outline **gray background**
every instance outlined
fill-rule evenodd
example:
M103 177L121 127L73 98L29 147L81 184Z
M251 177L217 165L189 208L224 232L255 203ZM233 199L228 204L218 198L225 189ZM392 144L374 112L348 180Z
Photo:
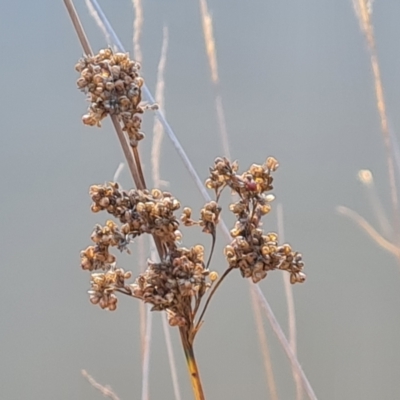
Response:
M373 211L355 174L363 167L374 171L378 191L387 210L391 209L384 148L376 108L367 49L350 0L254 1L208 1L213 15L222 94L233 155L244 168L273 154L280 162L273 191L284 207L286 240L303 253L308 281L295 287L299 358L319 399L400 399L399 266L391 255L384 252L351 222L336 214L335 207L341 203L351 207L373 222ZM90 279L79 267L79 251L88 245L93 224L106 221L106 215L91 215L88 186L111 179L123 156L109 122L101 130L82 126L80 119L86 108L84 96L74 87L77 75L73 67L82 52L62 1L4 1L0 2L1 91L0 146L1 223L0 328L0 392L3 399L97 399L102 397L79 374L84 367L100 382L111 385L122 399L139 399L141 382L138 302L123 298L117 313L107 313L89 304L86 292ZM166 111L169 121L203 179L215 156L221 153L213 90L204 45L198 2L144 0L143 75L153 92L164 24L169 27L170 41L166 71ZM196 349L208 399L260 399L269 397L253 318L247 283L236 274L231 275L215 298L197 342ZM376 1L373 16L390 123L395 132L400 129L400 50L399 1ZM203 201L168 140L163 144L162 178L170 182L170 188L182 202L198 209ZM150 395L152 399L174 398L159 315L154 314L154 331L151 361ZM132 50L133 9L129 0L105 0L101 3L127 49ZM294 399L294 388L288 361L266 322L280 399ZM287 329L286 306L281 274L277 271L260 284L283 327ZM82 1L76 4L94 49L98 49L106 43ZM183 400L192 398L176 330L172 330ZM148 173L152 115L148 112L144 126L148 136L141 149ZM122 259L125 267L137 271L137 256ZM265 221L266 229L276 229L276 209ZM214 268L222 272L224 265L221 255L214 259ZM199 235L188 236L188 244L209 239ZM127 188L130 182L126 169L120 179Z

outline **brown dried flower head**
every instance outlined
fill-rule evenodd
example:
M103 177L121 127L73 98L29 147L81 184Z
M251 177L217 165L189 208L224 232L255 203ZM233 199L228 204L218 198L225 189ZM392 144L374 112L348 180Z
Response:
M230 267L239 269L243 277L252 279L255 284L267 276L267 272L276 269L287 270L290 274L291 283L303 282L305 278L301 253L293 252L290 246L286 244L279 246L277 233L263 233L261 218L271 210L270 204L275 197L267 192L272 190L273 178L271 174L278 168L278 162L270 156L263 165L254 164L242 174L237 174L238 166L237 161L231 164L227 158L216 158L214 167L210 168L210 175L206 182L207 187L215 190L218 198L223 189L228 186L240 199L230 205L230 211L235 215L236 221L234 228L230 232L233 239L231 243L225 247L225 255Z
M182 236L179 230L179 222L175 215L180 207L180 202L170 194L157 189L150 190L122 190L117 183L111 182L105 185L93 185L90 189L90 195L93 202L91 208L93 212L106 211L121 222L120 228L114 221L108 221L104 227L97 224L91 236L94 245L81 252L81 268L92 271L101 270L106 272L96 272L92 274L90 297L91 302L109 310L115 310L117 305L115 291L133 296L153 305L152 310L167 310L170 325L187 326L193 323L193 309L207 290L217 278L217 273L210 273L204 262L204 248L200 244L189 249L178 246ZM126 285L125 281L131 274L115 267L116 257L109 252L110 247L115 247L120 250L128 250L127 246L136 237L145 233L150 234L160 239L165 255L159 263L148 260L147 270L139 275L134 284ZM203 232L214 232L220 212L216 202L210 202L202 208L200 221L192 221L194 225L203 226ZM190 209L184 209L187 214Z
M166 260L160 263L149 261L147 270L139 276L131 287L133 296L140 298L145 302L153 305L152 310L167 310L169 323L173 326L190 326L193 322L193 303L202 297L215 279L215 273L209 277L210 273L205 267L204 260L204 248L200 244L189 249L185 248L177 248L170 252Z
M144 134L140 132L141 124L141 119L137 114L143 113L144 107L140 106L141 98L141 88L143 84L143 79L139 76L140 64L134 61L129 59L129 55L124 53L114 53L110 48L101 50L97 55L84 57L76 64L75 68L80 74L77 84L78 88L87 93L90 104L88 111L82 118L84 124L92 126L101 126L101 120L108 115L116 115L123 125L123 129L128 135L131 146L136 146L138 141L144 138Z

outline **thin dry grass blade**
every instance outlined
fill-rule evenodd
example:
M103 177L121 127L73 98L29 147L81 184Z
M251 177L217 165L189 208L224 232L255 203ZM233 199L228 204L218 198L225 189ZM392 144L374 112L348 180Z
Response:
M163 126L157 118L154 122L152 148L151 153L152 169L153 183L154 187L160 187L161 182L160 173L161 147L164 134ZM163 32L163 39L160 59L158 66L156 89L155 98L161 112L165 113L164 108L164 91L165 85L164 74L165 70L168 45L168 28L164 25Z
M143 21L143 11L142 4L141 0L132 0L134 11L135 16L133 26L133 53L135 60L141 63L143 58L140 43L140 39L142 31Z
M81 373L83 377L87 379L87 380L90 384L92 386L103 394L104 397L107 397L113 400L120 400L119 398L113 391L110 386L104 386L97 382L86 370L82 370Z
M142 365L142 370L144 369L143 365L144 361L145 348L146 344L146 306L144 302L139 302L139 310L140 332L141 355ZM144 271L146 263L145 241L143 236L139 236L137 240L138 252L138 261L140 268L140 274Z
M94 8L90 0L85 0L85 3L89 11L89 13L96 23L101 30L103 34L104 35L108 45L111 46L113 45L111 38L109 34L101 20L98 14Z
M227 129L226 124L225 114L221 95L217 94L215 98L215 104L217 112L218 122L221 139L223 150L224 155L228 158L231 159L231 155L229 142Z
M209 12L207 2L206 0L199 0L205 46L211 74L211 79L215 89L216 94L215 99L215 105L217 113L219 129L224 155L229 158L231 158L230 149L225 116L221 95L219 93L219 83L218 66L216 52L216 44L213 30L213 26L211 14Z
M261 309L255 295L254 291L250 291L254 316L255 320L258 337L263 357L263 361L264 367L266 374L266 382L267 382L271 400L278 400L278 394L275 380L274 375L272 363L270 355L266 333L263 325L262 318Z
M347 217L353 221L363 230L380 246L387 251L393 254L394 256L399 257L400 255L400 249L380 235L367 221L356 212L344 206L338 206L336 209L338 213Z
M142 376L142 391L141 400L149 400L149 382L150 372L149 374L150 366L150 359L152 324L153 316L148 305L146 308L146 328L144 349L143 353Z
M297 335L296 324L295 307L292 286L289 277L283 274L282 276L284 283L285 293L287 302L288 312L289 340L293 353L297 358ZM277 215L278 235L281 241L285 243L284 230L283 207L280 202L277 206ZM299 374L297 372L293 367L292 369L293 377L296 387L296 400L302 400L302 387Z
M397 236L400 232L399 207L398 200L397 187L395 175L391 138L389 132L386 105L381 77L380 69L379 65L374 32L371 16L372 12L371 1L363 0L353 0L353 4L355 12L360 24L361 29L365 36L370 56L370 59L373 75L376 99L376 104L380 119L381 129L386 150L386 155L389 180L390 184L394 223Z
M120 174L121 174L124 167L124 163L122 161L117 168L115 173L114 174L113 178L113 182L116 182L119 178Z
M163 126L164 130L178 154L180 156L185 167L189 173L205 201L212 201L207 191L197 173L194 167L165 117L159 110L155 112L160 121ZM271 310L265 297L259 288L255 285L249 282L250 287L254 290L256 290L262 304L266 304L271 312L266 313L268 319L276 334L281 345L287 354L291 354L291 361L294 357L296 367L301 376L303 387L308 386L305 389L308 394L312 393L314 395L310 399L315 400L316 398L311 386L304 373L297 359L293 354L291 350L290 345L285 336L279 324ZM103 22L120 51L125 51L118 37L98 4L97 0L92 0L92 2ZM144 96L149 102L154 103L154 98L145 84L142 88ZM224 222L221 219L220 227L227 241L231 240L230 234L228 229Z
M178 377L175 359L173 349L171 337L170 332L170 327L167 320L166 314L163 313L161 316L162 319L164 335L168 354L168 358L171 372L171 376L173 385L175 400L181 400L180 388L179 387Z
M381 230L386 237L393 239L393 230L390 224L376 190L374 179L373 175L370 170L360 170L358 173L358 178L366 190L367 197L370 203L372 211L373 212Z
M252 285L252 288L260 302L265 311L271 325L271 326L279 340L284 345L282 346L286 353L292 365L292 368L299 374L302 385L310 400L318 400L296 356L293 352L289 343L282 329L276 319L272 311L259 286L257 285Z
M215 42L213 31L212 18L208 10L208 6L206 0L200 0L200 6L202 21L203 30L206 48L207 55L211 72L211 77L214 84L218 84L219 81Z

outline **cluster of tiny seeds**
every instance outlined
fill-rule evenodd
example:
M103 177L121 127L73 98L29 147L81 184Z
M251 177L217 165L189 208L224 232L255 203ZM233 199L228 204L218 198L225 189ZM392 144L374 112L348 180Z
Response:
M291 247L287 244L278 247L278 236L274 233L269 233L264 235L262 229L254 229L248 237L238 236L229 245L225 247L225 253L229 266L233 268L239 268L243 277L247 278L251 278L255 284L266 277L268 272L276 269L285 270L290 273L290 283L304 282L306 275L302 272L304 265L302 259L301 254L292 251Z
M81 252L81 265L82 269L91 271L100 269L105 270L109 269L116 259L115 256L109 253L109 247L116 247L120 250L124 250L129 243L126 236L121 233L114 221L108 220L103 228L101 225L96 225L92 234L91 238L95 245L90 246Z
M199 221L196 221L191 218L192 211L189 207L185 207L182 214L181 219L182 223L186 226L190 226L197 225L203 227L203 232L212 234L215 233L215 228L219 221L219 217L221 210L216 201L207 202L201 210Z
M125 285L125 280L131 278L131 272L126 272L120 268L117 269L113 267L104 273L93 273L91 276L91 289L89 290L90 300L92 304L98 304L103 309L107 309L111 311L115 310L117 306L117 298L114 293L117 290L121 289L130 294L129 286Z
M101 120L110 114L116 115L122 123L124 132L127 132L131 146L136 146L138 141L144 138L144 134L140 131L141 123L141 119L137 114L142 113L144 108L140 106L141 98L141 88L144 82L139 75L139 71L140 67L139 63L129 59L129 55L122 53L114 53L110 48L101 50L97 55L84 57L76 64L75 68L80 74L77 84L78 88L88 94L90 105L87 114L83 116L82 120L84 124L92 126L101 126Z
M182 238L178 229L179 223L174 214L180 207L179 203L170 193L157 190L122 190L117 183L112 182L106 185L93 185L90 189L90 195L93 202L91 208L93 212L106 211L118 219L123 225L119 228L114 221L107 221L106 226L96 225L91 237L94 243L81 253L81 268L91 271L101 269L106 271L92 273L90 296L91 302L109 310L115 310L117 303L115 292L117 290L141 299L153 305L153 310L167 310L169 323L174 326L182 326L192 323L192 299L199 300L217 278L217 274L205 268L204 259L204 248L198 245L189 249L178 247L177 242ZM144 233L157 235L165 245L166 255L160 263L149 261L146 271L137 278L134 284L126 285L125 281L131 274L115 267L115 257L109 253L109 246L124 250L133 238ZM200 221L192 223L203 226L203 230L210 231L215 230L215 225L218 221L220 211L216 202L209 202L202 208Z
M201 210L200 221L199 225L203 227L203 232L208 233L215 233L215 227L219 221L219 217L221 210L216 201L212 201L206 204Z
M267 194L272 188L273 178L270 174L278 169L278 162L270 156L263 165L253 164L244 174L237 174L238 168L237 162L231 163L227 158L217 158L213 166L210 170L210 175L206 182L207 187L215 190L218 196L226 186L239 196L238 201L230 205L231 212L235 215L236 221L234 228L230 232L233 240L225 249L225 254L230 268L239 268L243 277L250 278L256 283L265 278L268 271L276 269L287 270L290 274L291 283L301 282L305 281L305 274L302 272L304 265L300 254L292 251L289 245L278 246L277 235L273 233L265 234L261 228L261 218L271 210L270 202L274 200L273 194Z
M181 234L178 228L180 224L173 213L180 208L180 202L169 193L161 191L157 189L150 190L137 190L133 189L129 191L121 190L117 183L111 183L107 185L95 185L90 188L90 193L93 203L91 207L93 212L97 212L105 210L117 218L123 224L120 229L123 236L133 238L144 233L149 233L157 236L164 243L169 247L175 247L175 242L181 240Z
M186 326L190 324L192 305L193 298L198 299L202 297L206 291L217 278L217 274L206 269L204 263L204 248L200 244L189 249L185 248L176 248L170 251L167 257L163 262L159 263L148 261L148 267L145 272L141 274L131 286L132 295L143 300L145 302L153 305L152 310L167 310L169 322L170 326Z
M265 192L272 190L272 183L273 179L271 175L279 166L278 162L272 157L267 158L266 162L262 165L253 164L250 169L241 175L236 173L239 167L236 161L232 163L226 158L220 158L220 157L215 160L214 165L210 170L210 175L206 182L206 187L210 189L214 189L218 194L224 187L228 186L242 198L246 199L257 198Z
M236 173L238 169L238 163L236 162L230 163L228 159L224 157L217 157L214 163L214 166L210 168L210 177L206 181L206 187L210 189L214 189L218 193L226 186L233 183L232 182L236 177Z

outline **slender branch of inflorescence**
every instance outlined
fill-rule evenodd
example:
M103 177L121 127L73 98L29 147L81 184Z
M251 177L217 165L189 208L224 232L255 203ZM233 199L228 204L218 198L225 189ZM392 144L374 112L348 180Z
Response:
M210 293L208 297L194 329L193 338L196 335L200 328L202 324L204 315L213 296L216 291L220 285L226 277L233 269L233 267L229 267L218 280L215 284Z

